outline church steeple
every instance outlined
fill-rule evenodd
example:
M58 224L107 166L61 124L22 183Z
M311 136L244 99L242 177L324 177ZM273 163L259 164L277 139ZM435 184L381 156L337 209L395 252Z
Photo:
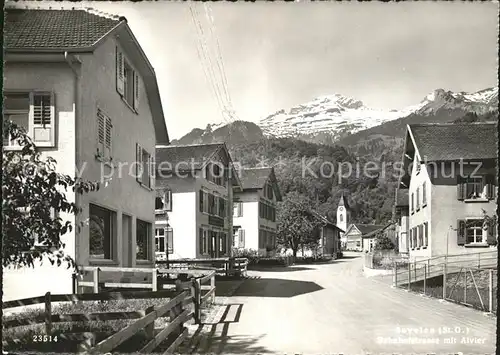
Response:
M345 232L350 222L349 220L350 218L350 210L349 205L347 199L344 194L345 193L342 193L338 204L337 211L337 226ZM342 238L344 233L341 233Z
M349 205L348 204L347 199L344 194L345 193L342 193L340 198L338 206L344 206L344 208L349 209Z

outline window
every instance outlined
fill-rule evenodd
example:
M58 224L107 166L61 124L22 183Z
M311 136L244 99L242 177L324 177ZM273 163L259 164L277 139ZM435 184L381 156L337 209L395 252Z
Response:
M494 184L490 176L460 177L459 175L457 184L458 194L458 200L470 199L481 198L486 198L490 199L493 198L493 188Z
M411 213L415 212L414 211L414 193L412 193L411 196Z
M424 245L424 238L423 229L423 225L419 225L418 228L419 245L421 247L425 246Z
M209 253L209 231L205 229L201 228L199 230L199 246L200 254L205 255Z
M143 186L150 189L154 188L154 171L155 167L154 160L153 156L139 144L136 144L136 178L139 183Z
M205 192L201 190L200 189L199 196L199 211L201 212L205 212Z
M97 111L97 129L98 133L97 142L97 157L103 159L107 160L111 160L111 154L112 132L112 128L111 119L107 116L106 116L102 110L98 108Z
M483 222L482 218L477 220L467 220L466 223L465 227L466 239L466 244L477 243L481 243L486 242L485 237L485 233L483 229Z
M342 222L343 222L343 216L341 213L339 216L339 221Z
M243 216L242 212L243 208L243 206L242 202L234 202L233 205L233 217L241 217Z
M224 198L220 197L219 198L219 216L223 218L227 217L226 216L226 200Z
M109 260L113 259L113 242L114 224L113 226L114 218L114 213L107 209L91 204L90 203L89 210L89 253L91 259L105 259Z
M245 230L241 229L238 230L238 234L237 236L238 240L237 247L241 248L245 248Z
M259 232L259 236L258 247L259 249L263 249L267 246L266 245L267 234L265 230L260 229Z
M131 108L136 112L138 111L139 101L139 77L138 73L134 70L131 64L126 60L124 54L117 46L116 51L116 81L117 91L122 98L127 104Z
M481 196L483 192L483 178L481 177L467 177L464 182L465 184L466 198L474 198L481 197Z
M209 181L220 186L224 186L224 168L222 164L220 163L209 163L205 168L205 178Z
M224 232L218 232L219 242L219 251L221 255L225 255L227 251L227 234Z
M420 188L417 188L416 193L416 210L418 211L420 208Z
M272 200L273 198L273 188L271 184L269 182L266 187L267 187L267 194L266 194L268 199Z
M171 227L167 227L166 232L166 238L167 248L168 254L173 254L174 250L174 243L173 234L173 230Z
M413 238L413 231L414 230L410 229L409 241L409 245L410 249L414 249Z
M53 147L55 144L55 115L54 94L45 92L26 92L22 93L4 93L4 119L11 120L17 125L25 129L28 134L36 145L42 147ZM4 136L4 146L14 147L18 145L9 137Z
M426 196L426 182L423 182L422 189L422 207L425 207L427 205Z
M165 229L163 228L155 228L155 251L157 252L164 253L165 251Z
M150 260L150 251L149 253L151 224L147 222L137 219L136 222L136 260Z

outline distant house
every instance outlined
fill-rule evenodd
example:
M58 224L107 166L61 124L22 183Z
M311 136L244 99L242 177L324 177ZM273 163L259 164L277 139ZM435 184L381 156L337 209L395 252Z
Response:
M408 255L409 251L409 237L408 233L409 227L409 209L408 194L408 190L400 188L396 189L395 198L395 206L394 215L396 223L396 233L398 253L405 255Z
M25 128L44 157L50 156L57 160L57 172L73 176L79 174L83 181L102 181L101 190L78 196L70 188L65 192L67 199L74 202L83 210L76 216L61 212L60 217L74 226L84 223L80 230L73 229L62 236L66 254L74 258L80 266L154 267L153 225L154 221L154 175L151 170L156 144L169 144L169 139L154 70L124 18L90 10L69 10L29 9L23 8L6 8L4 35L4 117ZM53 266L47 262L32 269L25 268L17 269L3 268L3 300L40 296L48 292L66 294L73 292L72 269ZM19 150L18 143L4 136L3 150Z
M396 247L395 227L392 222L380 228L374 229L367 233L362 235L362 250L365 252L372 252L377 244L377 236L382 235L386 237L393 242Z
M363 242L363 236L368 236L372 235L372 232L376 232L384 228L384 225L366 224L351 224L347 229L344 235L346 239L346 250L360 251L364 251ZM367 240L368 246L369 249L369 240Z
M481 122L481 123L439 124L416 124L407 126L403 160L404 173L399 189L407 189L409 198L409 241L408 246L410 258L423 258L447 254L475 253L496 249L497 242L496 227L484 225L484 211L490 216L495 215L498 184L496 174L498 170L497 159L497 122Z
M155 234L157 255L160 259L166 257L168 252L170 259L189 258L211 258L229 256L233 232L232 225L233 221L232 214L233 188L237 190L241 188L240 181L226 146L224 143L181 145L177 146L171 145L156 148L157 189Z
M241 169L239 172L242 188L241 192L235 192L233 204L234 232L233 247L240 249L253 249L258 251L262 255L266 255L274 253L276 246L276 233L277 229L276 214L276 203L282 200L281 195L273 168L252 168L250 169Z

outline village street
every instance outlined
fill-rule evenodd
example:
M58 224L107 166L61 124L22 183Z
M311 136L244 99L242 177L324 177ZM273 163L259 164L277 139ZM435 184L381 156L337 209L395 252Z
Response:
M475 310L434 299L430 299L398 289L394 289L385 283L362 276L362 258L353 253L347 253L344 258L328 264L299 266L268 271L249 272L250 279L244 282L232 297L227 298L227 306L220 306L216 315L205 321L205 325L190 330L191 339L178 351L182 353L222 353L329 354L434 353L439 354L460 353L495 353L495 319ZM414 332L411 336L416 341L437 341L440 343L400 344L382 343L389 338L410 338L409 334L403 334L405 330Z

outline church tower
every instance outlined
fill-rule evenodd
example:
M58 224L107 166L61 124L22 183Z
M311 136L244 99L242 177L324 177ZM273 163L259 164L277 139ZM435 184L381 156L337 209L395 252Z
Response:
M342 192L337 209L337 226L344 231L346 231L348 226L350 222L350 209L346 198ZM344 233L341 233L341 240L342 242L346 242L344 239Z

